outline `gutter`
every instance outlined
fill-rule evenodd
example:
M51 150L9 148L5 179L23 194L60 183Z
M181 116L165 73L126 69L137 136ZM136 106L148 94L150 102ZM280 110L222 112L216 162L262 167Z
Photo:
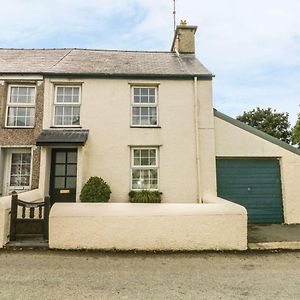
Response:
M204 74L191 74L193 73L187 74L150 74L128 73L130 74L122 73L66 73L44 72L30 72L26 73L8 72L0 72L0 76L12 76L16 75L21 76L42 76L46 78L50 77L61 78L61 77L66 78L102 78L125 79L160 79L183 80L188 80L192 79L196 76L200 80L213 80L214 75L210 73Z

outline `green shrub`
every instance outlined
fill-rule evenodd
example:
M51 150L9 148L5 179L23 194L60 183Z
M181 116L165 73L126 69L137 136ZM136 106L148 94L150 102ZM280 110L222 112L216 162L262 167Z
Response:
M92 177L91 176L87 182L86 182L81 191L80 198L81 202L108 202L110 198L111 191L109 186L103 179L96 176Z
M158 191L140 190L142 191L131 191L129 192L130 202L135 203L160 203L161 201L161 193Z

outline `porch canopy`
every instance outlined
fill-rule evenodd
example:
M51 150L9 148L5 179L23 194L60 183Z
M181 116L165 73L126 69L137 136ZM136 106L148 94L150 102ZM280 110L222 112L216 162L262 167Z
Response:
M39 136L38 137L36 143L37 146L81 146L85 145L85 143L88 137L89 130L69 130L55 129L51 130L51 129L43 130Z

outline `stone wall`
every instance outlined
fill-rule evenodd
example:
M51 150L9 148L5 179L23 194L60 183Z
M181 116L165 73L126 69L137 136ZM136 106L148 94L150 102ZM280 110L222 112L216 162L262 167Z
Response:
M2 81L0 84L0 115L1 119L0 134L0 146L18 146L35 145L37 137L41 133L42 129L43 112L44 94L44 83L41 81L22 81L10 80L8 81ZM35 120L35 128L5 128L6 116L6 107L8 91L9 84L28 85L36 85L36 97ZM33 150L32 183L32 189L38 188L39 183L40 155L40 148L34 148Z

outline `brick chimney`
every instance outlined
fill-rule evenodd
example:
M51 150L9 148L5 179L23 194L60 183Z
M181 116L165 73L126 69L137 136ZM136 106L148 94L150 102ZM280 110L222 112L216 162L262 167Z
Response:
M180 25L177 26L176 29L172 45L172 47L171 51L176 51L176 50L180 53L188 53L192 54L195 53L195 33L197 29L197 26L193 26L187 25L187 23L185 20L181 20Z

